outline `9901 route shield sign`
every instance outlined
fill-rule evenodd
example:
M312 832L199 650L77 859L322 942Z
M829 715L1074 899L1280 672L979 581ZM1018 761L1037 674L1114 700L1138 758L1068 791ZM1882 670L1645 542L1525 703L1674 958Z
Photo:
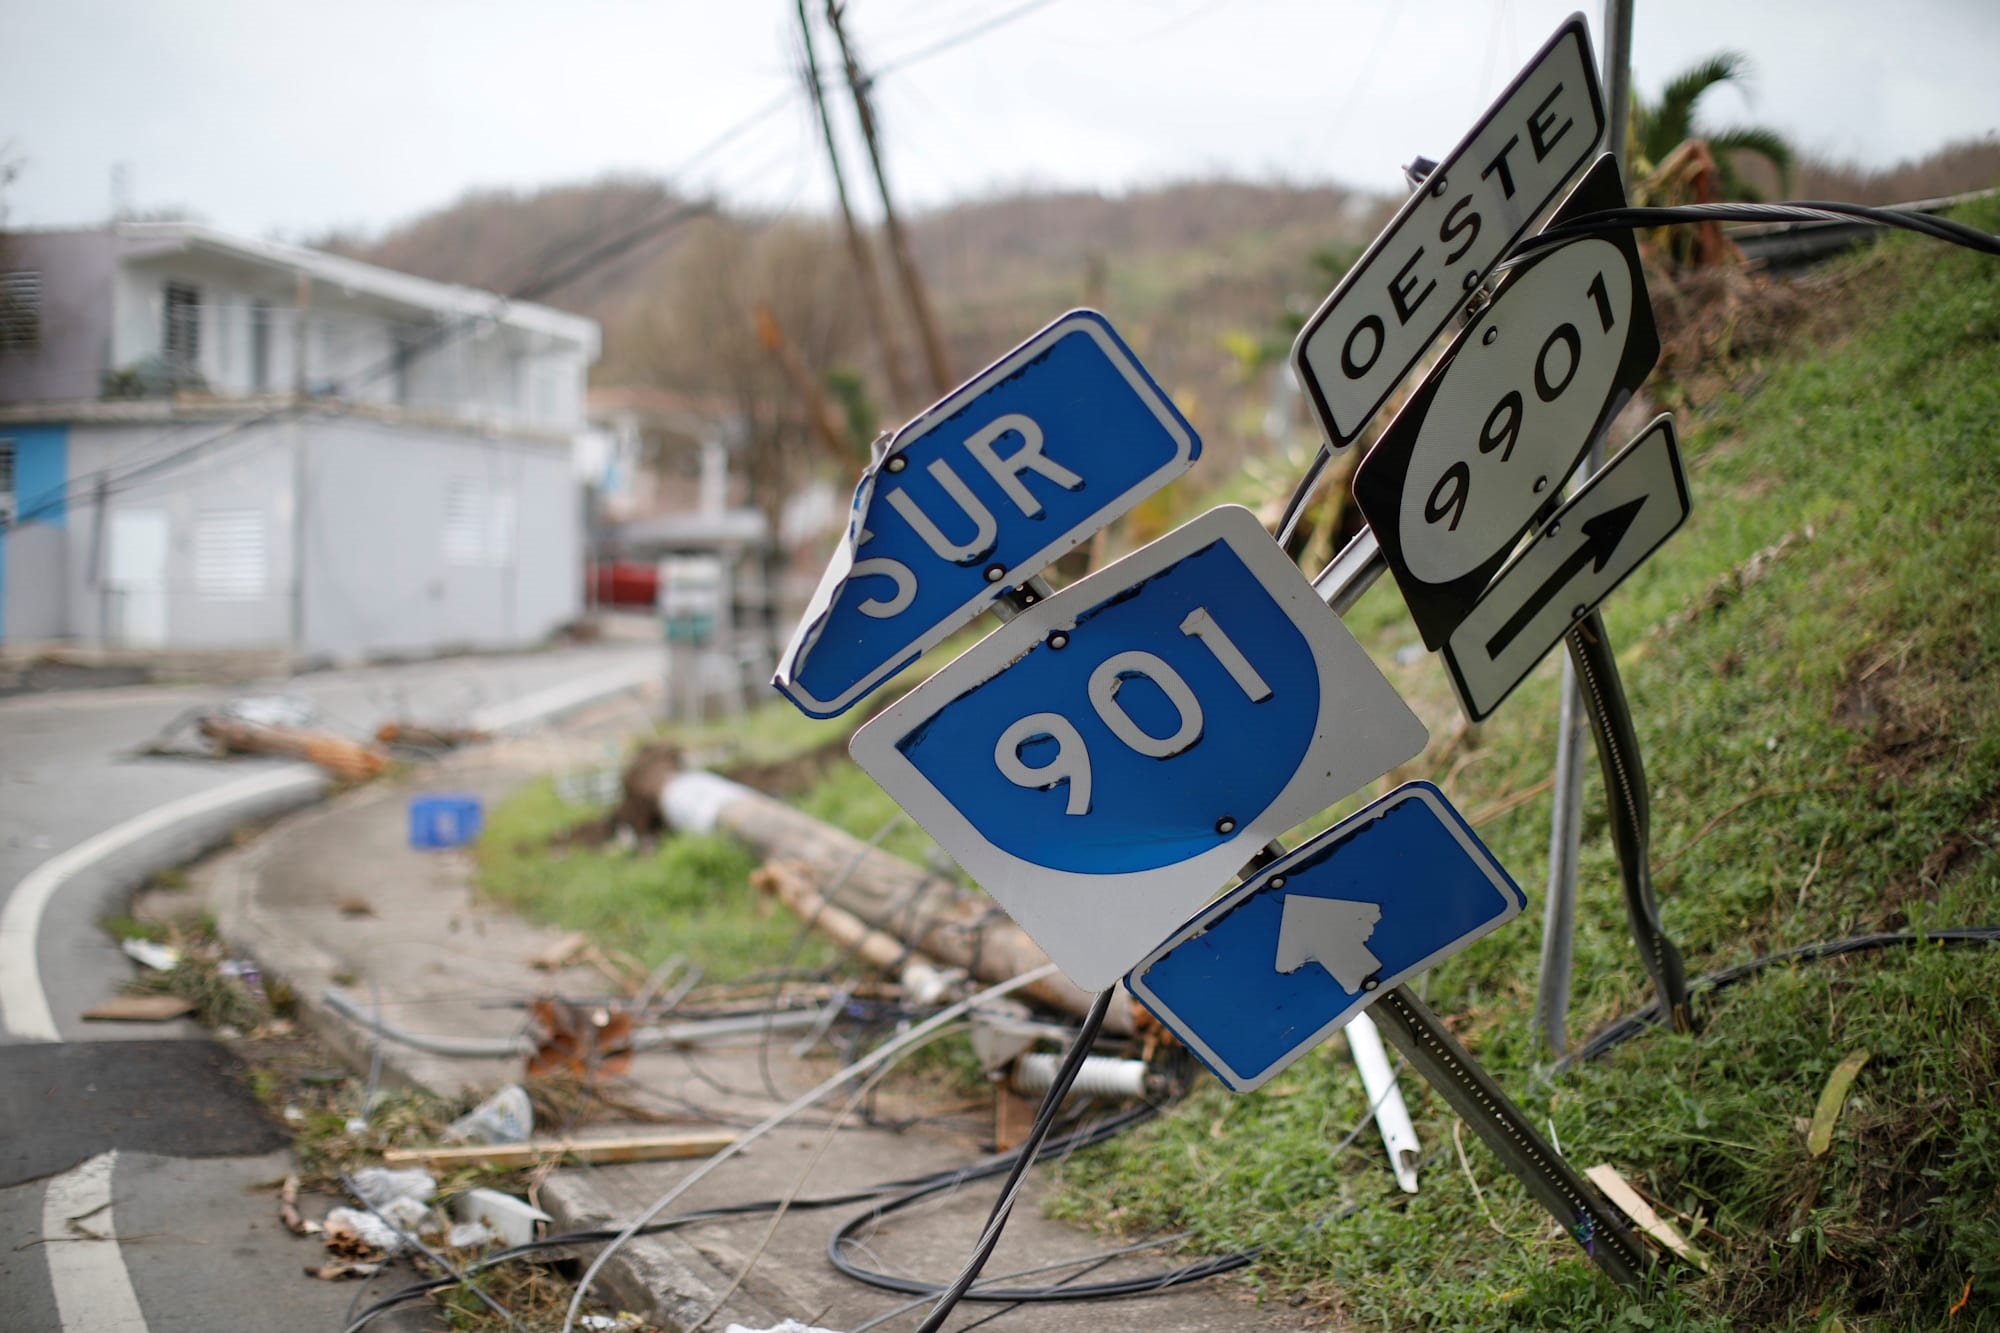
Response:
M1438 649L1470 611L1529 526L1559 503L1564 481L1656 364L1660 347L1636 246L1628 230L1572 242L1525 262L1497 289L1491 305L1463 330L1356 471L1352 488L1428 647ZM1616 161L1606 154L1579 185L1552 220L1624 206Z
M1248 510L1224 506L1018 615L859 731L851 746L854 759L955 858L1079 986L1105 988L1213 894L1272 837L1420 751L1426 730Z

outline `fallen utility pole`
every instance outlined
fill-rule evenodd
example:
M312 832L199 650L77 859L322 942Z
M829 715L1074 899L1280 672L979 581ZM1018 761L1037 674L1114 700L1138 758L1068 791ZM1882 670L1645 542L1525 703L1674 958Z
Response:
M867 317L876 340L893 401L892 415L900 415L918 406L891 323L873 252L861 231L850 202L843 167L825 97L805 0L797 0L797 12L803 45L805 81L814 104L835 187L847 243Z
M868 152L882 207L890 246L907 303L918 326L935 396L942 398L957 385L921 275L897 213L886 176L870 94L872 80L863 72L843 24L843 8L838 0L827 0L825 13L840 48L844 69Z

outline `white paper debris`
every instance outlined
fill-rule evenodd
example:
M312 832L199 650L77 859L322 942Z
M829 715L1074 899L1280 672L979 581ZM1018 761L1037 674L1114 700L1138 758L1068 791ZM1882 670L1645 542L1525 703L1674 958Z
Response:
M353 1173L353 1185L356 1193L369 1204L379 1209L398 1199L410 1199L426 1205L436 1190L436 1179L429 1173L420 1169L395 1170L379 1167L368 1167Z
M134 960L155 971L171 971L180 961L179 951L157 942L134 937L124 939L121 943L121 950Z

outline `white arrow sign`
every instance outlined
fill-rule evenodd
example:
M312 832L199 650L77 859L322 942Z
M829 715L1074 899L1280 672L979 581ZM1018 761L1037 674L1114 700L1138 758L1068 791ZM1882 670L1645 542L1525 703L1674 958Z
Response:
M1276 953L1275 970L1289 975L1311 962L1318 962L1346 991L1361 991L1367 979L1379 971L1382 961L1365 947L1383 913L1377 904L1295 894L1285 897Z
M1477 722L1490 714L1578 620L1595 608L1684 522L1691 508L1671 417L1662 415L1577 491L1499 575L1443 646L1443 657L1469 718Z

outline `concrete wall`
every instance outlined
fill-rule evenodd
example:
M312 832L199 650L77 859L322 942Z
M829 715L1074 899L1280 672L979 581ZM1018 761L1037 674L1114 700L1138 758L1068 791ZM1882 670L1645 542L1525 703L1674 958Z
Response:
M197 649L282 649L292 641L294 571L292 538L294 423L279 421L254 426L222 438L178 467L116 484L102 499L87 490L71 504L63 633L79 641L114 647ZM156 424L75 425L71 430L71 475L126 474L138 464L216 437L229 423L205 420L168 427ZM164 522L165 556L159 569L131 569L134 552L123 549L134 530Z
M30 270L39 273L41 289L40 342L33 350L0 350L0 403L59 401L97 398L103 375L112 365L113 279L116 267L114 240L107 232L51 233L18 232L0 238L0 271Z
M445 434L350 420L318 424L311 432L306 456L304 652L337 660L464 647L490 648L533 644L582 612L582 541L578 484L572 475L567 448Z
M234 432L174 469L118 485L101 501L88 491L71 504L64 538L35 561L43 586L61 590L37 602L38 636L143 649L153 637L171 649L294 649L310 657L341 661L454 649L531 646L582 613L583 557L579 491L565 447L346 418L309 416L263 423ZM70 430L71 475L127 472L136 464L218 436L226 421L179 425L77 425ZM156 588L128 587L120 576L120 540L164 523L166 549Z

